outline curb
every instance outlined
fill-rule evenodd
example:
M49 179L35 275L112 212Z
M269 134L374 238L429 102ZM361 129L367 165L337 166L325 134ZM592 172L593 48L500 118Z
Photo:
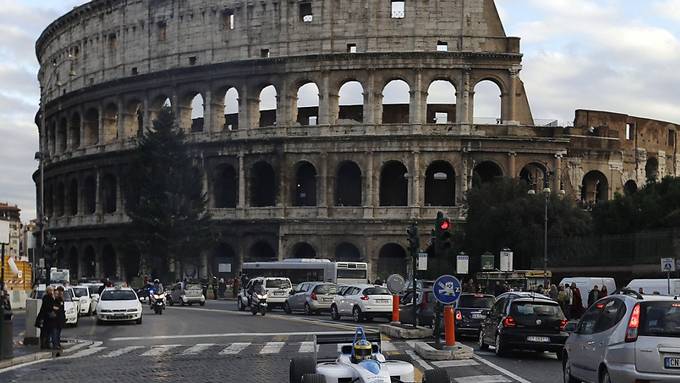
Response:
M391 338L396 339L420 339L427 338L432 336L432 329L420 327L414 328L405 328L389 324L380 325L380 332L386 335Z
M5 360L0 360L0 369L3 369L17 366L41 360L44 360L53 358L53 351L39 351L33 353L12 358ZM65 343L74 345L72 345L62 351L62 355L69 355L83 348L91 346L95 342L72 339L70 340L66 340Z
M450 349L444 350L440 350L436 349L425 342L419 341L414 344L416 353L426 360L440 361L451 360L468 360L473 358L474 354L474 350L470 347L464 345L460 343L458 343Z

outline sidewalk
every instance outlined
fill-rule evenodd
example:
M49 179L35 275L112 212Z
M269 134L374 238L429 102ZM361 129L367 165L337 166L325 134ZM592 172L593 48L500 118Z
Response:
M24 345L22 340L15 338L13 353L13 357L5 360L0 360L0 370L6 368L40 360L54 358L52 350L41 350L38 345ZM62 344L63 350L61 354L64 355L68 355L92 344L92 342L69 339L63 339Z

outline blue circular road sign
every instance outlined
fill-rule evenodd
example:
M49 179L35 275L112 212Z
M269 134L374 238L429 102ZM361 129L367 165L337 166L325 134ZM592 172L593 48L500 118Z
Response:
M461 294L461 286L460 282L456 277L449 275L443 275L436 279L433 288L433 293L436 299L441 303L445 305L449 305L455 303L459 298Z

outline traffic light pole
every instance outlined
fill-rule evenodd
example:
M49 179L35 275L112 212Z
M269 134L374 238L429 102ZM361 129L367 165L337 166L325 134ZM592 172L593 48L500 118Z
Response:
M413 299L413 319L414 317L413 326L415 328L417 328L417 306L418 308L417 301L417 288L416 281L417 261L418 253L417 249L412 249L412 256L413 260L412 263L413 267L412 280L414 290ZM416 232L417 234L417 227Z

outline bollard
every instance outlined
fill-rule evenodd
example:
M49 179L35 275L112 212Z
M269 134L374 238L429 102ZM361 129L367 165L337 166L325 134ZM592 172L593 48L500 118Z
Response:
M454 311L452 306L447 305L444 310L445 332L446 347L451 347L455 346L456 342L455 337L455 330Z
M397 323L401 322L400 321L400 312L399 308L400 304L400 299L399 295L394 294L396 295L393 295L392 316L392 322Z

